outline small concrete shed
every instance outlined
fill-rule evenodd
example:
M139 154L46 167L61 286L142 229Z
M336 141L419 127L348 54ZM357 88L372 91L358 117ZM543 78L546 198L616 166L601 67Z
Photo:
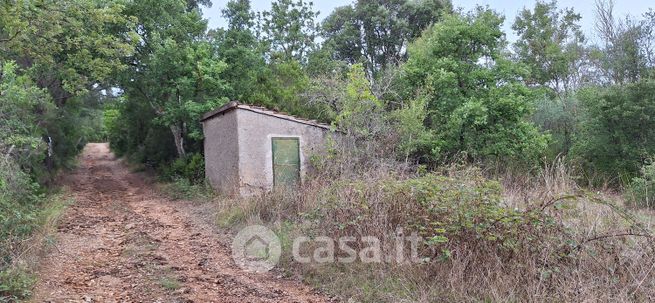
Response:
M225 194L246 196L269 191L276 186L288 186L300 183L310 169L309 158L324 149L329 126L312 121L298 118L260 107L246 105L234 101L206 114L201 119L204 135L205 174L212 187Z

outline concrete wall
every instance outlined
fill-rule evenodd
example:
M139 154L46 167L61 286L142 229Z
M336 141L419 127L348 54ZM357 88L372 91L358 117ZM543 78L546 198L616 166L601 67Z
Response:
M290 121L272 116L250 111L246 109L237 109L231 112L236 112L238 129L239 158L240 190L241 195L249 195L273 189L272 137L299 137L301 169L301 181L310 169L309 157L314 154L324 149L324 141L327 134L326 130L318 127Z
M205 174L212 186L222 193L229 195L237 193L237 184L239 184L239 154L237 120L237 112L233 110L207 120L203 122L205 164Z

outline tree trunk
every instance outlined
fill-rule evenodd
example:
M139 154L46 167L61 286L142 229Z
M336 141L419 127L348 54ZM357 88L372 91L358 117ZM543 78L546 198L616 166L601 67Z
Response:
M172 124L170 127L172 133L174 138L174 141L176 146L178 157L185 157L184 140L182 132L182 128L176 124Z

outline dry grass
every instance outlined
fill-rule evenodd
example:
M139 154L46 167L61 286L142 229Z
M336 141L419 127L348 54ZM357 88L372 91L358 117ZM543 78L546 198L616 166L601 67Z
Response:
M290 254L291 239L300 235L337 237L370 235L380 237L384 243L393 243L396 227L403 227L408 231L420 221L429 227L430 221L424 218L431 213L420 210L414 202L420 194L405 196L407 189L416 190L413 180L422 178L405 172L395 173L382 164L355 177L328 178L321 175L308 181L297 192L278 192L248 199L222 199L217 218L222 227L234 227L263 222L274 228L283 240L283 259L280 266L288 272L332 293L361 302L441 302L446 301L555 302L566 301L645 302L655 300L655 245L652 237L655 214L648 210L626 209L620 194L605 190L588 191L577 186L575 174L561 161L557 161L531 178L508 174L499 179L502 186L500 205L510 213L521 216L526 222L492 230L519 244L508 249L502 241L482 237L469 226L461 226L461 232L448 234L449 242L442 245L424 245L423 250L433 258L423 264L338 264L295 263ZM459 199L459 204L445 204L449 207L473 205L470 212L486 205L460 198L473 192L472 196L481 199L494 193L488 190L486 181L478 179L484 174L474 168L453 166L440 172L447 179L427 186L443 188L428 199L443 199L441 203ZM409 187L400 186L400 195L390 193L389 189L406 181ZM530 224L531 215L542 224L537 227ZM449 253L447 257L441 258L445 249ZM459 224L464 221L454 221L450 224Z

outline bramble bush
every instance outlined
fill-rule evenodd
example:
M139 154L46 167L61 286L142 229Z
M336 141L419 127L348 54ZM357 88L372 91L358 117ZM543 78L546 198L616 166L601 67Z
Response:
M293 271L322 286L344 295L367 301L392 302L427 294L449 301L528 301L546 297L559 301L568 301L583 293L592 297L605 294L611 289L612 297L619 301L629 298L643 299L653 294L649 287L635 288L648 273L655 249L651 242L652 236L613 204L582 193L570 195L565 192L552 192L554 188L537 188L532 200L518 208L510 207L500 182L484 177L479 169L452 167L441 172L411 174L375 167L357 174L330 176L334 169L321 170L318 177L309 179L296 191L279 191L252 198L222 201L217 220L223 227L233 227L245 224L268 224L279 233L283 246L282 267ZM356 262L347 266L340 264L297 264L290 255L292 238L299 236L339 238L372 236L379 239L383 253L393 252L399 230L406 237L416 231L424 241L419 244L420 264L398 264L391 259L380 265ZM393 292L365 291L360 288L360 281L392 288ZM352 242L349 246L358 251L370 247L361 242ZM616 223L586 222L584 218L604 218ZM319 246L311 244L300 255L308 255ZM615 266L615 270L608 272L607 267ZM653 287L653 280L644 281ZM631 254L639 250L640 255Z

